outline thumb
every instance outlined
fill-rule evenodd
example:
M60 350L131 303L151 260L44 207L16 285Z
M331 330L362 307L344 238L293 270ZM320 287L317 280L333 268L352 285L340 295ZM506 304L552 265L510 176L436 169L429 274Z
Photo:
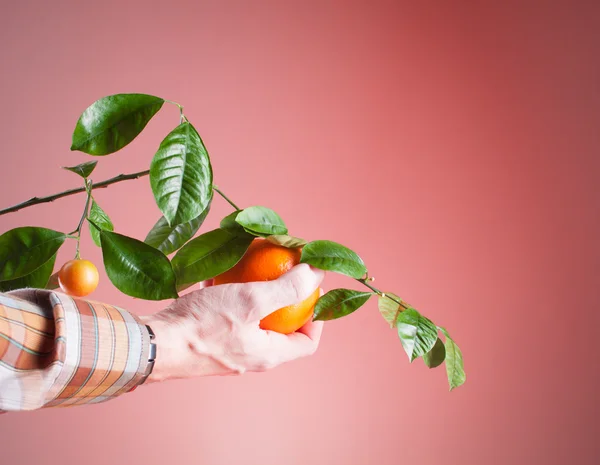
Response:
M318 288L324 277L324 271L312 267L306 264L301 264L294 267L288 272L277 279L272 281L250 283L246 285L251 287L249 290L252 296L251 309L252 317L259 320L280 308L298 303L307 298Z

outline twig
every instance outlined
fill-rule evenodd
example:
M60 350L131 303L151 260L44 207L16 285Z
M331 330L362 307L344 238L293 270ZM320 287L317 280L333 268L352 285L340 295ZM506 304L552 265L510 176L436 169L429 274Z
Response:
M44 203L52 202L55 200L72 195L78 194L86 191L86 187L80 187L67 190L59 193L44 197L34 197L26 201L0 211L0 216L6 214L18 211L24 208ZM124 181L137 179L149 175L149 170L148 170L127 174L121 174L112 178L96 183L91 186L91 189L105 188L113 184ZM219 187L213 185L213 189L227 201L231 206L237 210L242 210L234 203L222 192L217 188Z
M404 310L408 308L405 302L401 300L399 301L397 300L393 297L368 283L368 278L359 278L361 279L356 279L356 280L370 289L374 292L381 297L384 297L389 299L396 303L404 309Z
M86 187L81 187L68 190L52 195L44 197L34 197L26 201L8 208L0 210L0 215L2 215L18 211L24 208L39 204L46 203L68 196L86 192ZM94 184L90 187L94 189L104 188L116 183L128 180L132 180L149 175L149 170L146 170L135 173L125 174L121 174L112 178Z

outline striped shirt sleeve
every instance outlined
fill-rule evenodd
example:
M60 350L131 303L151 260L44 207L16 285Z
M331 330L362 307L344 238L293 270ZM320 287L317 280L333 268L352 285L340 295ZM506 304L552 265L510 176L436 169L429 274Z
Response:
M142 381L148 361L150 339L147 329L134 315L114 306L73 298L57 292L27 289L0 295L0 411L12 411L31 410L48 407L65 407L107 401L130 391Z

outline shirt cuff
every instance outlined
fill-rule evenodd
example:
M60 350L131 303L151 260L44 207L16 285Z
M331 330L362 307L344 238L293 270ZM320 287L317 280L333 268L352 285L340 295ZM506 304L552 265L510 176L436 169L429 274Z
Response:
M40 407L63 407L102 402L115 398L131 390L142 381L148 364L150 341L148 330L135 315L117 307L97 302L73 298L58 292L39 290L23 290L10 294L30 302L52 315L55 324L53 358L47 366L31 372L30 380L22 378L22 404ZM46 378L43 386L33 381L36 376Z

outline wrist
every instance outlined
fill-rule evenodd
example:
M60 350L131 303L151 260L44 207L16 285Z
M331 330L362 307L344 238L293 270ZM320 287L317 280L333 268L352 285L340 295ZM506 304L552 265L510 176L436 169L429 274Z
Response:
M156 357L153 371L144 384L174 379L230 374L244 372L237 365L229 362L223 353L224 348L222 343L217 344L204 341L196 326L197 320L189 320L173 309L169 309L152 315L140 317L140 322L151 327L155 335Z

